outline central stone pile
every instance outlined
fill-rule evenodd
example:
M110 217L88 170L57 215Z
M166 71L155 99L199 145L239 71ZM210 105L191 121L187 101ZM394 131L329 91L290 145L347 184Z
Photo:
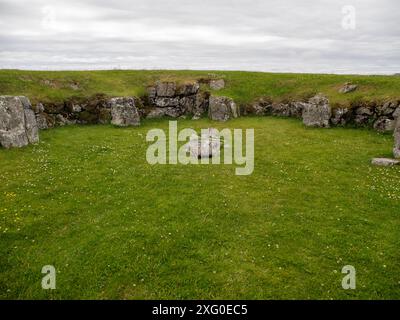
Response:
M191 156L198 159L205 158L210 158L219 154L221 146L220 138L218 130L214 128L209 128L205 135L202 131L202 135L200 137L197 135L192 135L189 142L185 145L186 149L186 152L190 153Z

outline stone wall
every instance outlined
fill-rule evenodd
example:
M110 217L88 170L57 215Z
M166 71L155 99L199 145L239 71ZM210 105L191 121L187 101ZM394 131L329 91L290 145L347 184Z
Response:
M185 83L178 85L174 82L163 82L159 81L153 86L149 86L147 89L147 96L144 101L145 107L143 114L144 117L149 118L160 118L166 116L176 118L184 116L190 116L195 119L200 118L208 109L209 94L206 92L200 92L200 85L197 81Z
M33 108L35 112L39 129L46 129L59 126L74 124L107 124L111 123L123 126L131 124L133 125L139 123L139 114L138 109L142 108L142 104L141 100L135 97L131 97L109 98L104 95L99 94L86 99L80 98L72 98L60 103L40 103Z
M100 94L87 98L70 98L60 103L39 103L33 107L27 98L4 96L0 97L0 142L3 147L21 146L38 141L37 129L44 129L71 124L106 124L111 123L118 126L140 125L140 118L159 118L164 117L197 119L208 116L211 120L226 121L241 115L276 116L294 117L301 119L306 126L320 127L341 126L372 127L380 132L395 131L395 155L400 158L400 100L394 100L383 103L371 102L362 102L358 104L354 104L349 108L338 107L332 108L327 98L320 93L307 101L296 101L276 103L267 97L262 97L245 106L238 106L231 98L220 96L213 96L206 90L199 89L205 85L210 89L219 90L224 88L226 82L222 79L202 79L178 84L173 81L158 81L147 87L147 93L143 98L129 97L122 97L110 98L104 95Z
M373 102L367 103L365 102L351 106L350 108L337 107L333 108L329 105L329 101L320 94L307 101L299 102L274 103L268 97L263 97L246 106L246 114L251 114L265 116L270 115L303 118L305 125L312 125L312 120L317 121L314 125L323 127L336 126L370 127L380 132L389 132L394 130L395 125L395 121L400 115L400 100L389 101L382 103ZM322 118L316 120L317 114Z

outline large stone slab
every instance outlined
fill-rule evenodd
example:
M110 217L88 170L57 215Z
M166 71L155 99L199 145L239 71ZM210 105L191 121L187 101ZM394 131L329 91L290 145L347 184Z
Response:
M400 165L400 160L398 160L387 158L374 158L373 160L372 158L371 164L378 166L389 166Z
M140 125L140 116L137 107L139 103L138 99L134 97L119 97L110 99L109 103L111 108L111 123L118 126L136 126Z
M239 108L231 98L220 96L210 96L209 101L209 118L213 120L220 121L226 121L232 118L237 118L240 114Z
M214 128L209 128L206 134L202 133L201 135L194 135L190 137L190 141L185 145L186 151L191 154L192 157L200 159L201 158L210 158L218 155L220 151L221 147L220 135L218 130Z
M304 105L302 116L303 122L306 126L313 127L318 127L327 128L330 126L331 110L328 99L321 94L319 94L309 100L309 103Z
M6 96L0 96L0 146L7 148L16 147L22 147L27 145L30 143L36 143L39 141L38 128L34 111L32 109L30 101L26 97Z

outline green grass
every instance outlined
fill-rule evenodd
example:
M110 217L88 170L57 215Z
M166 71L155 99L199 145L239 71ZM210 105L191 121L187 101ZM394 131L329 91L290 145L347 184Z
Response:
M146 121L138 128L115 128L111 126L72 126L41 132L41 144L20 149L0 150L0 298L37 299L104 299L176 299L400 299L400 266L399 261L400 231L400 168L383 168L370 166L371 157L391 155L392 137L367 130L343 129L305 129L298 119L250 118L237 119L221 124L204 119L197 122L186 120L179 121L179 127L255 128L255 170L251 176L234 176L234 165L148 165L145 159L147 131L154 127L168 129L166 120ZM57 268L57 289L52 291L41 290L41 267L49 264ZM357 269L357 290L346 290L341 287L342 267L349 264Z
M0 70L0 95L27 95L33 103L42 102L59 102L73 96L82 97L89 97L98 93L102 93L112 96L127 96L132 95L141 96L145 94L145 87L160 79L175 80L179 82L203 78L207 78L210 72L216 77L223 77L227 82L227 88L214 94L230 96L242 104L248 103L261 96L268 96L277 101L305 99L319 92L326 94L334 105L350 106L352 102L363 100L379 100L398 99L400 90L400 76L370 76L315 74L279 74L255 72L213 71L146 71L140 70L123 71L119 70L109 71L34 71ZM337 90L346 82L351 82L359 85L359 89L353 93L341 94ZM74 90L70 87L73 83L78 83L78 89Z

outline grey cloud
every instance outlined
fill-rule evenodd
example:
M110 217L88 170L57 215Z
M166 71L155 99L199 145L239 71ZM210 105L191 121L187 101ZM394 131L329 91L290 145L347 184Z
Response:
M192 1L182 0L124 1L87 0L53 1L38 0L24 1L0 0L0 68L55 69L100 69L104 68L165 69L208 69L304 72L367 73L392 73L400 71L400 29L396 15L400 8L400 3L395 0L321 0L212 0ZM355 30L345 30L341 27L342 7L349 4L355 6L357 26Z

